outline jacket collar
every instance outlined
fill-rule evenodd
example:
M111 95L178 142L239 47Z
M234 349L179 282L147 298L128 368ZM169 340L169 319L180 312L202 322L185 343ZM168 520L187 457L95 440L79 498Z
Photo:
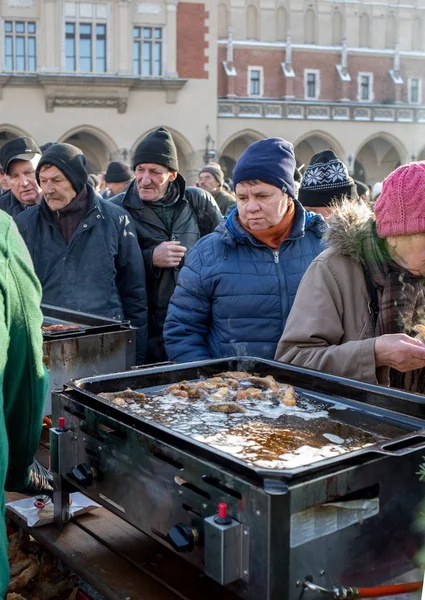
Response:
M327 229L326 223L322 216L314 213L306 212L300 202L294 199L295 211L295 216L294 223L291 234L284 243L302 238L308 230L313 231L319 239L323 237ZM224 222L224 220L217 226L216 231L220 233L224 234L224 242L233 246L239 243L260 247L264 247L264 245L256 239L242 227L238 219L238 210L236 206Z
M147 207L151 204L141 201L136 187L136 180L134 179L125 192L122 193L122 203L124 207L136 210L142 210ZM177 175L176 181L180 189L179 200L185 200L184 195L186 188L186 182L183 176L179 172Z

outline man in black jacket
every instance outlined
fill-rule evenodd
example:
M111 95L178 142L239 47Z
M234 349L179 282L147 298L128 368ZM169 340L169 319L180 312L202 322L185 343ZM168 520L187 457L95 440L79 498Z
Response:
M41 190L37 182L35 172L36 168L41 157L41 151L34 140L29 137L19 137L11 140L4 144L0 151L0 163L8 178L10 189L0 195L0 209L6 212L14 218L16 217L29 207L33 206L40 200L41 194Z
M144 257L147 281L149 314L148 341L148 354L147 363L167 360L163 338L163 328L169 302L174 290L179 272L183 264L184 256L201 237L212 232L221 220L221 213L212 196L207 192L193 187L187 188L183 176L178 173L177 151L171 135L166 128L161 127L147 135L138 145L134 154L133 163L136 179L125 192L110 200L111 203L121 206L129 212L134 221L138 239Z
M131 219L124 210L97 197L92 187L87 184L86 158L78 148L69 144L55 144L43 154L36 171L37 180L40 184L43 195L38 205L25 211L17 217L16 222L30 252L37 275L43 287L43 302L76 310L85 311L119 319L129 319L138 330L136 352L139 365L145 361L147 340L147 304L144 263Z

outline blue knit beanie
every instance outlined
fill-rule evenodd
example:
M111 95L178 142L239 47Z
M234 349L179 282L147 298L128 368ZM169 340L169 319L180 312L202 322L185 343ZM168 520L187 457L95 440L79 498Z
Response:
M281 138L269 138L252 143L240 157L235 166L233 174L233 183L235 188L238 183L251 180L258 180L276 186L291 197L295 198L294 174L296 166L293 145Z

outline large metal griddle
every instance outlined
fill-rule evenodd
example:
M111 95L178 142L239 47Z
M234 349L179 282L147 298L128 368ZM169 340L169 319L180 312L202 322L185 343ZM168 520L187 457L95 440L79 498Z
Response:
M128 522L177 552L207 575L246 600L313 600L313 596L300 585L307 577L325 588L338 584L362 586L378 585L413 568L415 555L421 545L412 527L425 490L417 475L425 453L425 399L417 395L340 378L249 356L181 364L161 365L70 381L62 391L53 392L53 418L55 425L62 416L64 427L51 430L51 457L55 483L55 519L62 524L68 513L68 490L74 486ZM127 388L150 391L182 381L213 377L221 372L235 370L274 376L278 382L292 385L312 403L345 405L340 416L354 426L369 422L394 431L389 440L301 467L282 470L261 468L165 426L130 413L98 396L102 392L116 392ZM216 523L215 517L219 503L226 503L231 522L227 527Z
M425 423L418 416L425 418L425 399L412 394L322 374L318 375L311 371L256 358L222 359L167 366L163 368L153 367L134 371L72 381L68 384L76 393L76 397L84 404L122 423L203 458L217 462L227 469L256 481L298 479L336 466L341 463L360 464L364 461L384 455L396 455L401 456L425 445ZM356 416L398 428L400 432L396 439L391 439L301 467L282 470L262 468L248 463L170 428L130 413L97 395L102 392L114 392L129 388L140 391L158 390L177 382L211 377L221 372L236 370L254 372L261 376L272 375L280 382L292 385L312 402L319 402L330 407L336 402L347 407L347 411L341 411L341 419L356 427Z

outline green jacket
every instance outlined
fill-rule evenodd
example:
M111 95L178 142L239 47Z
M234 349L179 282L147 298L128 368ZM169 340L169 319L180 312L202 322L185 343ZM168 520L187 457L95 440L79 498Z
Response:
M35 275L29 254L11 218L0 210L0 490L18 491L27 485L29 468L39 443L48 378L42 362L42 314L40 309L41 293L41 286ZM3 498L0 504L0 599L5 597L9 579L9 573L7 555L7 539L5 527L5 506Z

